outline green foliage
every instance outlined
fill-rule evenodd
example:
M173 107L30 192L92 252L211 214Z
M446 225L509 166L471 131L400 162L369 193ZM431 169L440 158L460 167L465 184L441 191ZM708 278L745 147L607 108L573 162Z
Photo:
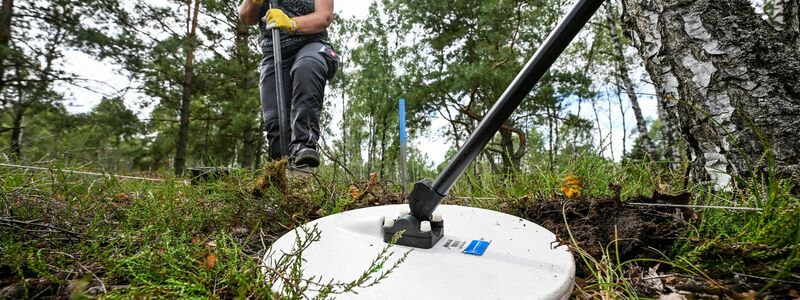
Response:
M43 284L53 286L49 292L94 295L100 294L112 298L271 298L270 285L277 280L284 280L274 274L302 274L302 258L286 256L281 259L291 263L272 267L276 273L264 272L261 258L269 245L270 237L279 236L312 214L325 202L326 194L312 192L288 195L277 192L256 197L252 192L260 172L238 170L226 177L196 185L186 185L181 181L168 178L162 183L153 183L84 177L55 169L39 173L4 171L0 185L0 271L5 276L10 276L24 289L13 297L30 297L40 291L41 286L21 284L28 278L46 280ZM325 281L313 285L329 295L346 293L379 283L400 266L409 253L397 253L388 244L360 278L351 282ZM88 285L81 290L73 285L75 278L85 278ZM283 296L289 299L301 299L303 288ZM315 241L313 234L299 237L306 247ZM338 199L349 197L346 189L339 189ZM46 231L36 223L64 230ZM78 277L69 276L61 270L76 270ZM8 222L30 220L34 226ZM334 212L322 210L323 214Z
M738 213L721 210L705 211L698 215L703 221L687 242L676 250L679 255L718 274L741 272L760 274L771 277L776 276L780 279L786 276L785 272L796 272L800 266L800 260L796 254L800 249L798 235L800 225L797 221L800 214L800 197L791 192L794 185L787 180L767 181L750 180L745 187L739 188L734 192L724 193L715 192L706 187L698 187L699 203L706 203L733 206L759 207L763 210L758 213Z
M3 11L13 12L13 15L3 16L0 28L0 73L0 93L3 102L0 108L0 128L9 134L6 151L17 159L24 159L23 150L29 141L25 141L23 131L34 133L43 129L34 121L27 121L33 117L48 117L47 113L63 109L64 96L58 86L73 85L81 86L85 80L65 70L64 65L70 57L70 51L79 51L103 59L112 57L116 51L126 46L134 47L131 31L127 28L110 29L118 26L112 21L125 16L114 13L115 2L79 0L60 0L47 2L23 1L7 1L3 3ZM39 159L39 155L29 155L30 158Z

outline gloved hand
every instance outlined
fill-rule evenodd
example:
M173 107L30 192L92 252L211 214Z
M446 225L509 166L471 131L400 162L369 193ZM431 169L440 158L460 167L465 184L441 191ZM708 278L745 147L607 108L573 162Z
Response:
M265 17L267 26L265 27L268 29L278 28L291 33L295 33L298 29L296 21L287 15L280 9L269 9Z

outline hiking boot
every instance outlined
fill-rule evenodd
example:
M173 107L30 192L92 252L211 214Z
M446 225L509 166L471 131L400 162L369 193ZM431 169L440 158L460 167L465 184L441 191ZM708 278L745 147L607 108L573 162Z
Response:
M299 151L296 153L294 161L294 165L299 166L306 165L313 168L318 167L320 163L319 154L316 150L310 148L306 148Z

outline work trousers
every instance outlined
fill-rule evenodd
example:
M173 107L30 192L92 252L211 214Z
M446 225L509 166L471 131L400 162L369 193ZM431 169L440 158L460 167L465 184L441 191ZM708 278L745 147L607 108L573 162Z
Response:
M330 51L330 46L317 42L311 42L299 48L293 49L284 49L281 54L282 58L283 85L286 113L288 114L290 139L289 153L282 153L280 145L280 128L275 76L274 58L272 49L266 49L260 67L260 88L262 111L265 129L267 136L270 157L274 159L280 159L287 156L292 156L302 149L310 148L316 150L320 132L320 120L325 88L328 79L332 77L337 67L335 58L328 57L326 50Z

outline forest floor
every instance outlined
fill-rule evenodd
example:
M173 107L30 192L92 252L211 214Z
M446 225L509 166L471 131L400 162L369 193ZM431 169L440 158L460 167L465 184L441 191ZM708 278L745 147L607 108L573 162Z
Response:
M170 177L159 183L81 176L52 168L46 172L0 169L0 299L67 298L273 298L269 285L275 278L261 272L260 260L272 241L296 226L317 218L356 208L405 202L399 193L378 180L377 174L362 182L346 175L322 173L303 181L286 178L283 164L272 164L258 171L235 170L230 174L192 184ZM643 195L642 189L625 187L639 183L613 180L594 192L586 186L584 195L569 199L557 193L520 192L516 196L490 189L468 195L467 188L456 188L446 203L488 208L523 217L550 229L573 251L578 269L574 299L620 299L673 297L668 299L784 299L800 297L800 248L800 200L787 182L758 183L727 195L698 187L675 196L654 192ZM730 205L735 198L758 204L760 211L715 210L635 205L630 203ZM541 178L518 178L522 190L532 185L546 185ZM590 178L584 174L584 185L599 185L606 178ZM286 292L280 299L300 298L302 289ZM473 201L468 198L493 194L499 198L489 201ZM556 188L558 175L549 179Z

